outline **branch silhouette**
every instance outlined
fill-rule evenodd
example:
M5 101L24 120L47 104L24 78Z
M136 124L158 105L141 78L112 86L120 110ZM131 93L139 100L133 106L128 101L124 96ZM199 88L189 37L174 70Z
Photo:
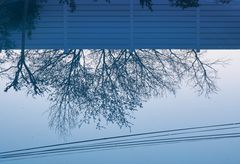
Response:
M8 49L0 54L0 76L9 78L9 82L4 91L26 89L28 93L35 95L48 94L51 105L49 112L50 126L62 133L68 132L72 128L93 121L99 129L102 127L102 122L117 124L120 127L130 127L133 116L133 112L142 107L142 103L155 96L165 96L169 94L176 94L176 91L181 88L182 83L187 82L200 95L209 95L218 91L215 81L217 77L217 71L214 67L225 62L217 60L213 61L203 60L202 54L198 53L194 50L170 50L148 49L139 49L132 51L125 49L120 50L102 49L93 50L73 49L68 51L67 53L62 50L25 50L19 51L10 49L14 44L8 38L11 32L20 29L22 25L22 10L18 10L19 6L23 5L24 0L13 1L19 5L12 5L13 2L0 1L0 48ZM36 0L31 2L26 20L27 32L30 36L35 21L39 15L39 10L45 0ZM184 9L190 7L199 7L198 0L170 0L171 4ZM59 0L59 3L66 4L71 8L71 11L77 10L77 6L74 0ZM153 2L150 0L140 0L140 6L145 6L152 10ZM219 0L220 3L229 3L231 0Z
M33 95L48 93L51 104L49 114L50 122L50 126L54 128L61 133L67 132L72 128L93 121L99 129L104 126L102 122L117 124L120 127L130 127L133 113L142 107L142 103L155 96L166 96L169 94L176 94L176 91L181 88L181 83L186 82L190 85L200 94L209 95L217 92L217 87L215 83L217 73L216 66L225 62L217 60L213 61L204 60L202 54L198 53L194 50L169 50L147 49L139 49L132 52L127 49L119 50L102 49L92 50L73 49L66 53L62 50L29 50L23 55L15 51L10 51L1 54L1 69L0 74L9 78L10 82L5 89L7 91L11 88L18 90L25 88Z

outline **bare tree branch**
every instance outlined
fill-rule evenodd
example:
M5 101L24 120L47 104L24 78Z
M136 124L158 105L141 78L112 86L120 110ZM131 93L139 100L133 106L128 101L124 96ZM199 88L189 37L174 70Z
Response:
M203 60L203 54L198 53L194 50L169 50L147 49L139 49L132 52L126 49L120 50L110 50L106 49L92 50L73 49L66 53L62 50L28 50L26 54L22 55L13 51L9 55L8 59L5 54L0 61L8 63L6 68L0 67L2 76L7 75L11 82L6 89L7 92L12 86L16 91L26 86L30 93L38 94L48 92L50 101L52 102L49 115L50 121L50 126L62 133L66 132L77 125L81 126L84 123L95 122L98 128L102 128L102 121L109 122L119 125L121 127L131 127L130 119L132 118L133 112L142 107L142 103L154 96L166 96L169 94L176 94L176 92L181 86L183 82L187 81L198 93L208 96L212 93L216 93L218 89L215 83L217 76L217 71L215 66L224 63L218 60L213 61Z

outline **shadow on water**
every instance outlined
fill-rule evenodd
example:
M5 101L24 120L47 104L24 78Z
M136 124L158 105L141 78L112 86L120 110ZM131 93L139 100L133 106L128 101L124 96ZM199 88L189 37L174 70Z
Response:
M119 125L121 127L130 127L133 116L133 112L142 107L142 103L155 96L164 96L168 94L175 94L177 89L180 89L183 82L187 82L200 94L208 95L217 92L217 88L215 84L216 74L215 66L224 63L218 60L212 61L204 60L203 55L193 50L179 50L139 49L132 51L125 49L118 50L108 49L72 49L68 51L48 49L49 50L35 50L29 49L20 51L10 49L14 45L8 37L12 31L25 29L24 34L28 32L28 37L31 37L31 31L35 28L34 22L39 16L39 9L48 2L45 0L39 0L29 1L31 7L24 13L28 17L24 20L23 10L25 1L21 0L10 1L0 0L0 9L0 48L5 49L0 55L0 74L1 78L8 78L9 82L4 90L7 91L12 88L17 91L23 88L27 89L28 93L34 95L40 95L47 94L51 104L49 112L50 126L54 128L61 133L67 132L72 128L93 121L99 129L102 127L102 121L108 122ZM198 0L169 0L171 5L182 8L193 7L199 7ZM70 7L72 11L78 10L74 0L60 0L59 3L67 3ZM140 0L140 5L145 6L152 10L152 0ZM228 3L230 0L218 0L222 3Z

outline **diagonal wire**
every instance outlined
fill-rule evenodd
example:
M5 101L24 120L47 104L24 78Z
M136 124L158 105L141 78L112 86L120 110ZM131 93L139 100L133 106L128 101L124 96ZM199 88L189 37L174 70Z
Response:
M45 150L29 152L18 153L8 154L3 154L0 158L5 158L12 157L17 158L15 157L27 156L36 155L49 154L63 152L79 150L91 148L100 148L103 146L107 146L123 144L130 144L140 142L149 142L156 141L156 138L154 141L153 139L149 140L141 141L142 139L151 138L161 137L166 136L170 136L184 134L196 133L203 132L209 132L213 131L226 130L239 128L239 126L234 126L236 127L226 127L211 129L186 132L173 133L169 133L161 135L150 136L138 138L131 139L118 140L106 142L102 142L102 143L86 145L71 147L66 147L54 149ZM238 123L233 123L231 124L223 124L219 125L207 126L208 127L228 126L234 125L238 125ZM224 135L226 135L225 133ZM157 140L159 140L158 138ZM129 142L130 141L132 142Z
M144 139L153 138L166 137L180 135L187 134L200 133L207 132L211 132L234 129L240 128L240 126L236 126L238 127L217 128L213 129L202 130L186 132L170 133L159 135L150 136L134 138L126 139L116 140L104 142L97 143L85 145L73 146L58 148L44 150L36 151L26 152L20 153L16 153L13 155L25 155L29 153L31 154L34 153L34 154L38 153L42 153L46 152L49 153L53 153L57 151L64 150L70 150L82 147L82 148L86 146L97 146L107 144L116 144L120 142L131 141L136 141ZM8 155L12 155L14 154L10 154ZM7 155L9 154L4 154Z
M97 138L88 140L84 140L72 142L65 143L59 144L55 144L43 146L33 147L24 149L20 149L9 151L0 152L0 155L8 154L11 153L22 152L26 151L42 149L49 148L64 146L69 145L73 145L87 143L102 141L109 140L119 139L124 138L128 139L132 137L138 137L150 135L166 133L182 131L186 131L201 129L215 128L218 127L235 126L240 126L240 122L236 122L238 123L219 124L215 125L201 126L187 128L183 128L167 130L151 132L141 133L127 135L123 135L111 137ZM181 133L184 134L183 132Z
M71 153L77 152L79 153L96 151L103 150L111 150L117 148L127 148L131 147L148 146L163 144L173 143L186 142L193 141L212 140L221 139L234 138L238 138L240 137L240 133L221 133L223 134L205 135L193 136L183 137L167 138L151 140L147 140L130 142L126 142L111 144L105 145L93 146L81 148L73 149L74 150L60 151L56 152L52 155L70 154ZM0 157L3 159L10 159L20 157L24 157L24 155L18 156L16 156L12 155L14 156L10 156ZM45 153L47 154L41 153L43 154L31 154L30 157L35 157L33 156L41 157L38 155L45 155L49 156L52 154Z

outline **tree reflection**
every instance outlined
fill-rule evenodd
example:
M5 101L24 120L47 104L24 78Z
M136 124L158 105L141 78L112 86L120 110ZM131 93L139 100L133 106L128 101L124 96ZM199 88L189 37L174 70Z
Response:
M185 9L186 8L195 7L199 7L200 5L200 1L198 0L169 0L169 3L170 1L172 5L178 7ZM232 0L216 0L216 3L225 4L229 4Z
M102 126L101 122L111 123L127 127L131 125L130 121L134 111L141 107L143 102L154 96L165 96L168 94L175 94L176 90L180 88L182 83L186 82L192 86L198 93L208 95L218 90L214 82L216 78L216 70L214 69L217 64L222 64L222 62L217 60L213 61L203 60L202 55L193 50L169 50L147 49L139 49L132 52L126 49L120 50L101 49L97 50L90 50L74 49L65 54L63 50L26 50L25 54L17 51L8 50L1 54L1 75L6 77L10 80L6 87L5 92L12 88L18 90L25 88L30 94L37 95L47 93L52 104L50 108L50 125L63 133L76 126L94 121L98 128Z

